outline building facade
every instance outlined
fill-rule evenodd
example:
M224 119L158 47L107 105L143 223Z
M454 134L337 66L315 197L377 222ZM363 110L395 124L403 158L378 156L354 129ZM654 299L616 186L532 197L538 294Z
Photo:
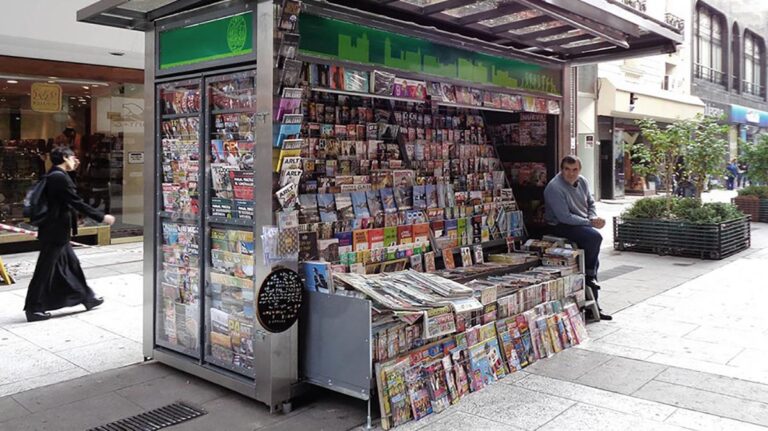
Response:
M629 146L642 139L636 121L645 118L651 118L662 124L667 124L679 119L691 118L705 111L705 105L701 99L691 94L691 66L693 31L690 24L690 16L693 5L693 0L627 0L622 3L639 10L657 21L683 30L684 41L675 53L622 60L579 67L577 137L576 150L583 160L583 171L593 188L594 196L603 199L621 199L626 193L643 194L653 194L656 183L633 173L631 160L627 153Z
M24 194L51 165L47 155L53 146L68 145L78 154L81 164L76 175L81 195L91 204L116 216L117 222L111 229L111 237L141 236L143 227L143 193L144 103L143 84L144 38L134 32L81 23L75 20L77 10L89 4L88 0L57 2L30 0L9 5L0 16L0 173L0 223L25 226L22 211ZM28 240L25 236L1 232L0 242L18 251L17 241Z
M737 157L738 140L752 141L768 130L768 96L766 92L766 63L765 52L768 33L768 5L764 2L753 2L742 0L709 0L695 2L691 19L694 32L694 39L691 75L692 93L704 101L708 113L722 116L730 126L729 140L730 146L730 157Z

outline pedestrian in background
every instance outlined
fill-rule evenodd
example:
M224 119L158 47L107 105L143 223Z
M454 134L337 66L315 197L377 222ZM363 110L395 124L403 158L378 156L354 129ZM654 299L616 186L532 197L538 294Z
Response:
M746 186L748 181L747 174L748 176L748 164L744 160L738 161L738 176L737 187L741 188Z
M735 157L726 167L727 174L726 175L726 184L727 190L734 190L736 178L738 177L738 168Z
M111 215L107 215L85 203L77 193L75 185L68 173L74 171L79 163L73 151L67 147L58 147L51 150L50 159L53 165L47 175L44 195L48 208L46 218L39 224L38 239L41 243L41 249L32 279L29 285L24 308L28 322L50 319L51 315L46 311L83 304L87 311L103 303L103 298L97 297L87 284L79 261L70 243L71 236L77 234L77 222L75 210L97 221L112 225L116 219Z

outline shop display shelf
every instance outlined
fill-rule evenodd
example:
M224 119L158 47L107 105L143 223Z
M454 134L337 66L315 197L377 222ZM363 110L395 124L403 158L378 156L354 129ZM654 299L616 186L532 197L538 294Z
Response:
M199 216L195 214L186 213L177 211L159 211L158 215L163 218L175 221L179 221L196 222L199 220Z
M198 117L200 114L200 112L192 112L190 113L169 114L165 114L161 115L161 119L164 120L178 119L183 118Z
M250 219L230 218L217 216L210 216L206 218L210 224L229 226L242 227L253 227L254 220Z
M683 256L719 260L744 250L750 247L750 217L746 216L742 218L715 224L698 224L682 221L639 219L623 219L619 217L614 217L614 249L622 251L633 251L666 255Z

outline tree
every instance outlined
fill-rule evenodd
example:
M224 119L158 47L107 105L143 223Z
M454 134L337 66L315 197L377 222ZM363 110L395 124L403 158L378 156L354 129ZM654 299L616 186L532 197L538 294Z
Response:
M641 130L643 140L637 140L629 149L632 158L638 162L632 167L640 176L655 175L662 175L665 187L669 192L666 199L666 208L668 212L671 208L672 200L672 182L679 158L682 154L684 141L681 137L685 134L682 126L679 122L661 129L653 119L642 119L637 122Z
M759 184L764 185L768 184L768 135L761 135L759 139L756 143L752 144L745 143L743 147L743 159L748 165L748 177L752 184Z
M688 125L680 131L689 138L685 140L683 156L685 160L684 169L690 180L696 187L696 197L700 198L709 175L721 175L723 171L723 164L728 148L728 143L725 138L728 131L728 126L719 124L719 117L698 114L693 120L683 120Z

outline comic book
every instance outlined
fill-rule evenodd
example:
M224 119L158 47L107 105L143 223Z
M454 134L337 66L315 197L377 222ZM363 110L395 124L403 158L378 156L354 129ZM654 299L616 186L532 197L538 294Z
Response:
M421 364L418 364L405 370L405 379L414 419L419 420L433 412L429 394L428 382Z

